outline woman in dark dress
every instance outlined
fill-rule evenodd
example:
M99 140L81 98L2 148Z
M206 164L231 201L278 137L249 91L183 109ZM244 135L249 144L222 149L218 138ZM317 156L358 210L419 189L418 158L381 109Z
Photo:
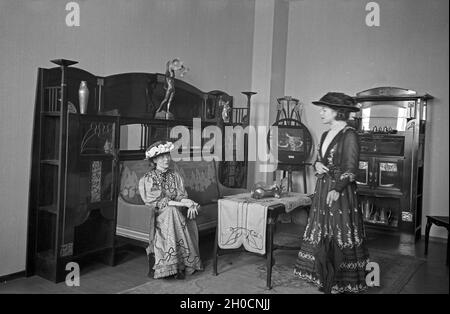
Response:
M355 177L359 161L359 146L358 135L354 128L347 125L350 112L359 110L351 97L341 93L329 93L313 104L321 106L321 120L331 128L322 135L319 147L318 158L315 165L317 180L314 196L301 248L299 252L294 272L297 277L316 284L324 293L357 293L367 289L365 278L367 265L369 256L366 244L362 213L358 205Z

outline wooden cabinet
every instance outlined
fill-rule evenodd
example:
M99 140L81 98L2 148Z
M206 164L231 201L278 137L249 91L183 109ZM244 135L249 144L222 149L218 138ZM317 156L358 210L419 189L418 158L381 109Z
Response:
M429 95L419 95L414 91L405 89L389 87L369 89L357 94L355 100L361 105L361 110L355 117L356 124L359 129L360 143L360 159L357 177L358 190L365 219L368 225L396 231L403 231L415 234L416 239L420 238L421 228L423 181L424 164L423 163L427 104L433 97Z
M98 81L94 75L82 70L68 67L76 62L66 60L54 60L61 67L50 69L39 69L35 112L29 208L29 222L27 264L27 273L30 275L35 273L56 283L65 279L67 262L76 261L83 256L99 253L102 259L109 264L114 264L115 215L118 138L118 117L87 114L79 115L78 90L81 81L86 81L90 90L91 113L96 108L100 97Z

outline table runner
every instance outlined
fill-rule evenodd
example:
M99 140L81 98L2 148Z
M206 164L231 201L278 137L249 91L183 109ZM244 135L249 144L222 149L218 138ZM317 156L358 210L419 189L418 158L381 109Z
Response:
M218 244L221 249L236 249L243 245L247 251L264 255L266 252L266 236L267 214L268 207L272 205L281 204L285 205L285 212L288 213L297 207L311 205L311 199L305 194L291 192L286 194L281 198L265 198L257 200L250 197L250 193L243 193L225 197L218 200Z

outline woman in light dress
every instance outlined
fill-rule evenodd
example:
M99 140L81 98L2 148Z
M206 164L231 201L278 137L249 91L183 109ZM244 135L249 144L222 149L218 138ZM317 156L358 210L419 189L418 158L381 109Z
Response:
M157 141L146 150L146 157L155 167L145 174L139 181L139 189L142 200L150 208L149 245L147 250L149 265L148 277L161 278L174 276L178 279L184 279L186 274L191 274L203 268L200 258L199 247L198 230L195 219L199 205L195 202L189 199L184 186L182 177L175 171L169 168L171 159L170 151L174 148L173 143L166 141Z

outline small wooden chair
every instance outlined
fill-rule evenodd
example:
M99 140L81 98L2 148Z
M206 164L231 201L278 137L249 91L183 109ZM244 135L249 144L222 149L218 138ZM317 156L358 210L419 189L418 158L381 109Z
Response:
M434 224L438 226L446 227L447 229L448 235L449 233L449 217L447 216L425 216L427 217L427 221L425 233L425 255L429 254L428 253L428 249L429 235L432 224ZM446 263L448 267L449 259L449 237L447 240L447 258Z

